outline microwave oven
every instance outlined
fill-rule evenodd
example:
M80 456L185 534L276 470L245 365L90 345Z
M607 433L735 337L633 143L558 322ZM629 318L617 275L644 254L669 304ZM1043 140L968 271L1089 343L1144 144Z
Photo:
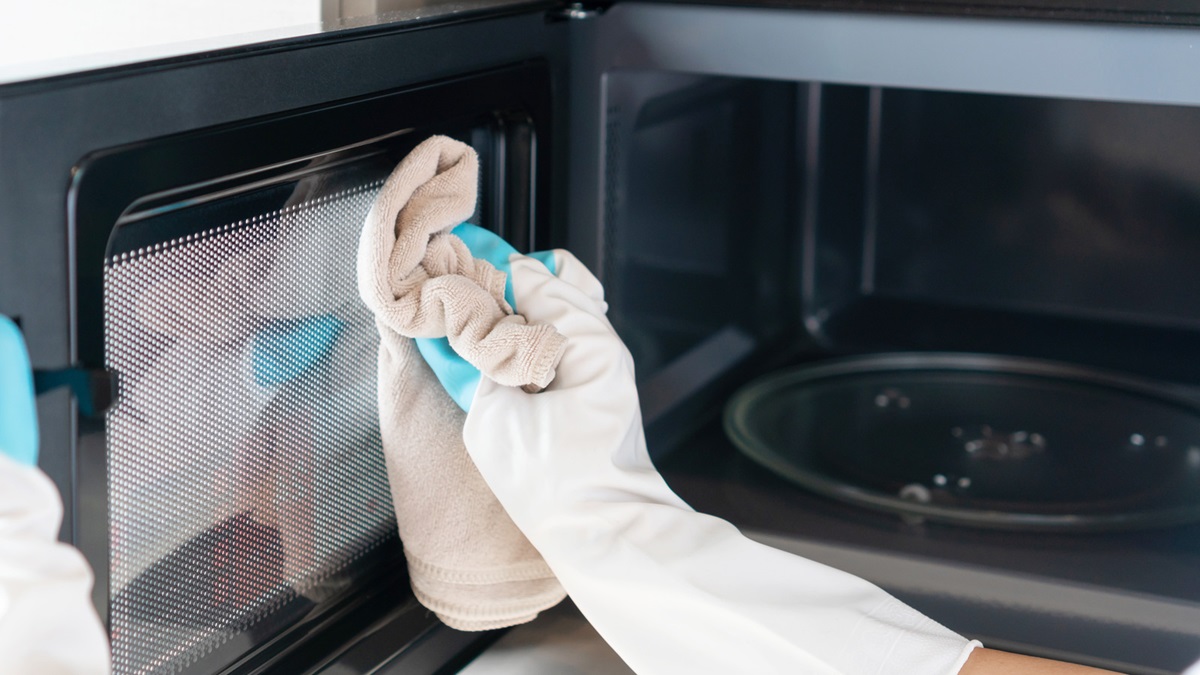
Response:
M817 2L563 4L541 0L438 5L329 23L323 32L0 84L0 310L22 328L36 373L43 467L59 487L66 508L61 538L81 548L96 574L94 600L111 634L115 673L454 673L498 637L452 631L418 605L408 589L392 518L374 406L376 332L354 289L353 258L362 221L382 180L408 150L435 132L471 143L482 159L476 223L500 233L521 250L568 247L605 281L612 321L634 355L649 446L668 483L697 508L727 518L759 540L864 576L953 629L994 646L1146 674L1177 672L1200 655L1200 527L1188 511L1169 522L997 526L867 508L812 493L739 450L722 429L722 410L743 385L781 369L947 364L979 373L1025 364L1130 387L1189 411L1200 394L1200 7L1184 2ZM1112 456L1080 457L1048 483L1050 492L1093 485L1092 499L1127 497L1111 480ZM1172 475L1190 496L1200 493L1200 464L1187 439L1139 429L1140 445L1182 452ZM1093 409L1103 419L1122 419L1121 405Z

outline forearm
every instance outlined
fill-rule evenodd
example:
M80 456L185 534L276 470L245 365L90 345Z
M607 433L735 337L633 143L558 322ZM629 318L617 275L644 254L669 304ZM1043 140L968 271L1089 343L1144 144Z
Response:
M628 410L629 419L611 423L614 428L636 430L614 445L597 441L611 436L596 431L604 425L600 404L570 411L556 407L561 390L530 396L484 381L479 387L467 425L468 447L480 471L515 522L544 557L581 611L622 658L638 673L784 673L946 675L959 671L969 643L858 577L750 541L727 522L693 511L677 497L648 462L635 407ZM569 420L578 437L552 434L556 420ZM516 406L537 404L543 414L521 417Z
M639 673L877 673L944 675L955 672L969 647L966 641L864 581L826 566L751 542L723 521L669 505L594 503L571 511L581 515L562 519L559 526L531 532L531 540L545 547L543 553L578 606L616 650Z
M1039 658L1026 656L984 648L977 648L972 653L958 675L1098 675L1116 672Z

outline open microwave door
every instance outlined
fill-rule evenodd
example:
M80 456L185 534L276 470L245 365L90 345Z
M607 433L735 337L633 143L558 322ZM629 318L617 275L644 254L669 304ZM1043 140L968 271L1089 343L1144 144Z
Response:
M111 633L114 673L388 672L443 672L483 647L495 635L451 631L415 601L405 577L380 444L376 406L377 330L357 296L355 256L362 223L384 179L407 152L431 134L447 134L474 146L481 158L480 200L472 221L503 235L523 250L549 245L557 204L556 147L565 122L552 94L566 90L566 26L546 16L553 4L525 2L434 8L375 26L342 21L339 30L240 48L0 86L0 243L0 311L18 318L43 381L72 383L40 398L43 468L55 481L66 502L63 538L81 548L96 573L95 602Z

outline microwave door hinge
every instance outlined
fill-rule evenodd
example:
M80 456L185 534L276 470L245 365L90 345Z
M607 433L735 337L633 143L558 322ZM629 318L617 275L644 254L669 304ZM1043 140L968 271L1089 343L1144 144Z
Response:
M74 368L63 368L54 370L34 369L34 390L38 395L64 387L68 387L75 397L81 413L89 418L100 417L112 406L117 397L117 376L115 372L104 369Z
M595 2L572 2L548 11L548 18L559 21L572 20L583 20L595 18L607 10L611 3Z

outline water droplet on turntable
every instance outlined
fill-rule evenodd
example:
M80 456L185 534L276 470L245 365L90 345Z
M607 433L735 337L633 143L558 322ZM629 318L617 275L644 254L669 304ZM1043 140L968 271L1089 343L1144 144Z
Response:
M1194 469L1200 469L1200 447L1192 446L1188 448L1186 459L1188 466Z
M949 482L946 476L942 474L936 474L933 478L934 485L940 486L944 486Z
M932 501L932 495L928 488L918 483L910 483L901 488L898 494L900 498L906 500L918 503L928 503Z
M874 404L880 408L886 408L890 406L894 403L899 409L907 409L911 404L911 400L900 390L893 387L887 387L879 392L874 399Z
M1138 433L1133 433L1130 437L1129 441L1131 445L1139 447L1144 445L1146 439L1142 434Z
M972 483L971 479L968 477L962 477L958 479L957 484L959 488L966 489L970 487Z

